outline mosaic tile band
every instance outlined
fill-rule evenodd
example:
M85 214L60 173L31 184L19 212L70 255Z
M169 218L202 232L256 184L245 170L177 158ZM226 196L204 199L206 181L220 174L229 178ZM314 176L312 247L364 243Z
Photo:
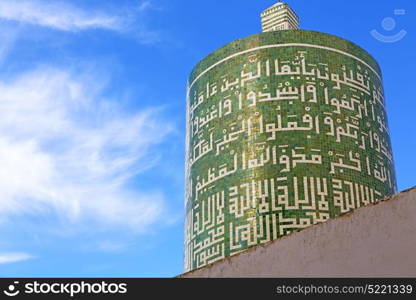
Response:
M189 271L238 253L250 247L262 244L368 204L395 193L396 182L384 100L384 94L380 68L374 59L361 48L343 39L322 33L299 30L290 30L258 34L229 44L210 55L197 65L190 76L187 99L186 210L185 247L185 269Z

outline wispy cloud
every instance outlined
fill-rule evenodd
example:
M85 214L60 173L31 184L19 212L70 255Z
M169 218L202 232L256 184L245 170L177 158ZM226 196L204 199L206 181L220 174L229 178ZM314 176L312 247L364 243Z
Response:
M172 131L172 125L161 117L160 112L156 109L149 109L134 113L126 114L116 101L106 100L103 96L99 76L76 74L63 70L51 68L43 68L23 74L11 79L0 81L0 110L2 114L0 121L0 202L0 218L15 215L39 215L52 213L73 224L99 224L100 229L106 225L113 226L124 226L139 231L159 220L165 209L164 196L158 191L140 191L126 187L131 179L138 174L153 166L158 160L155 149Z
M74 6L61 2L48 2L36 0L2 0L0 3L0 18L7 20L16 21L29 24L43 26L66 31L77 31L86 29L97 28L113 30L120 30L122 25L120 18L101 12L89 12L79 9Z
M153 5L151 1L144 1L140 3L139 3L138 7L138 11L144 11L148 9L153 7Z
M135 18L142 17L133 13L140 14L152 7L152 3L149 1L140 2L136 8L120 8L109 11L88 9L83 9L70 4L69 1L65 2L56 0L52 1L30 0L0 0L0 19L33 25L46 27L62 31L75 32L92 29L99 29L124 32L131 29L133 23L137 23ZM144 32L142 23L139 29L142 35L150 35L155 34L152 32Z
M30 259L34 257L30 255L25 253L0 253L0 264L12 263L24 261Z

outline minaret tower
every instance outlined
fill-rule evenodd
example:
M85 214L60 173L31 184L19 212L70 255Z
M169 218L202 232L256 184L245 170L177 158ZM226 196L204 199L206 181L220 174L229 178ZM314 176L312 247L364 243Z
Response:
M278 2L261 13L262 25L262 31L265 32L275 31L282 30L295 30L299 29L299 19L298 17L288 4L278 1Z
M342 38L314 31L300 30L297 16L286 3L277 2L261 14L263 32L230 43L207 56L193 69L188 80L187 105L185 269L190 271L280 238L313 225L324 222L396 193L396 181L381 71L379 65L367 51Z

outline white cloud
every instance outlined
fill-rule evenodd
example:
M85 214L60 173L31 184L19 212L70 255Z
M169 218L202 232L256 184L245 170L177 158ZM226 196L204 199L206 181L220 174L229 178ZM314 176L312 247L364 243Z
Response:
M34 257L30 255L25 253L0 253L0 264L12 263L24 261L30 259Z
M138 7L139 12L140 11L144 11L148 9L153 7L153 6L152 2L148 1L144 1L140 3Z
M103 99L99 76L85 76L57 69L44 68L21 75L16 78L0 81L0 172L0 218L16 215L38 215L55 214L62 220L76 224L98 224L102 226L124 226L139 231L159 220L163 213L165 205L162 192L141 192L126 186L134 176L153 166L157 162L156 147L172 132L172 126L161 117L158 110L151 109L132 114L126 114L117 102Z
M81 9L69 4L69 2L57 1L25 0L0 0L0 18L5 20L21 22L28 24L42 26L64 31L70 31L74 32L89 29L100 29L122 31L130 20L130 16L127 16L126 13L121 11L116 15L114 11L110 13L102 11ZM150 1L146 1L139 5L140 11L146 10L150 5Z

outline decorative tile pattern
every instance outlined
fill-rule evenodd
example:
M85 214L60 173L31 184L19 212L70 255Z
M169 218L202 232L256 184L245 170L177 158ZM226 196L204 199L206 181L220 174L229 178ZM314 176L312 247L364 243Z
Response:
M280 31L259 34L229 44L210 55L198 64L190 76L187 99L187 132L185 269L189 271L238 253L250 247L262 244L376 201L396 192L395 173L387 122L381 73L378 65L370 55L358 46L337 37L310 31Z

